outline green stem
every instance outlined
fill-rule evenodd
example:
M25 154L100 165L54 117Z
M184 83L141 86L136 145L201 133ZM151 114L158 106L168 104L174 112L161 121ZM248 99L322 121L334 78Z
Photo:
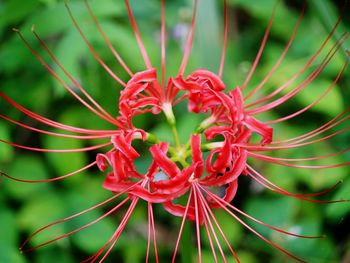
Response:
M174 137L175 146L178 148L182 147L181 146L178 134L176 127L176 125L171 125L172 132Z
M176 127L176 119L173 112L172 105L169 103L164 103L162 107L163 112L165 115L167 121L171 128L174 138L175 147L179 149L180 147L181 149L181 145Z
M156 144L160 142L158 138L154 135L150 133L147 132L146 137L146 142L150 143L151 144Z

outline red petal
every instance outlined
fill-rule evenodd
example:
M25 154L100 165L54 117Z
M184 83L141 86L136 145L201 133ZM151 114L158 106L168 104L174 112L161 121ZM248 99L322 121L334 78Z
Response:
M133 76L128 82L127 84L130 85L130 84L139 83L153 82L153 81L157 80L157 75L156 70L155 68L151 68L141 72L138 72L135 74Z
M150 151L155 161L158 165L164 172L166 174L170 177L172 178L176 176L181 173L180 169L178 168L176 164L169 159L166 155L166 152L168 151L162 151L159 146L157 144L150 147Z
M128 158L132 160L134 160L139 157L139 155L135 149L131 146L131 143L127 142L125 137L123 134L119 134L119 135L112 136L112 142L115 148L117 149L124 155Z
M210 85L208 84L210 87L211 88L216 91L221 91L225 89L225 85L222 81L219 76L207 70L203 69L198 69L200 70L197 70L190 75L189 78L197 78L204 79L210 83Z
M232 181L234 182L229 183L228 187L225 190L225 194L221 199L229 203L230 202L232 201L235 196L237 192L238 186L238 181L236 180ZM216 208L220 208L221 206L209 196L207 196L207 199L211 206L211 207Z
M171 194L179 191L183 188L186 183L187 185L190 178L193 174L196 167L196 165L193 165L185 169L178 175L168 180L156 181L158 182L152 182L151 186L155 191L156 192L163 194Z
M246 116L244 122L248 128L255 132L256 132L262 136L261 144L264 145L264 144L268 144L272 142L273 133L273 129L262 122L250 116Z
M108 166L107 161L108 160L105 154L103 154L99 153L98 155L97 153L96 159L97 165L100 170L101 171L103 172L104 171L108 168L109 164Z
M201 136L200 134L198 135L192 135L191 138L192 159L194 165L195 163L196 167L196 168L194 172L194 178L199 178L202 176L204 167L204 162L202 157L201 146Z

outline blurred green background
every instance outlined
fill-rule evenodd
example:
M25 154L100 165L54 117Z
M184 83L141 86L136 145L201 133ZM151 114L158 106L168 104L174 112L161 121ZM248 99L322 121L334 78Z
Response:
M11 28L19 28L27 40L54 69L58 70L30 31L32 25L65 67L106 110L116 116L118 112L117 104L120 87L101 67L91 54L71 21L62 1L50 0L2 0L0 4L0 90L16 101L32 110L63 123L94 129L113 128L94 116L68 94L54 78L48 74ZM26 254L20 254L18 248L25 238L41 227L89 207L108 198L111 194L100 186L105 176L94 168L66 180L47 184L23 184L3 178L0 184L0 263L20 263L75 262L83 260L100 248L112 234L119 223L124 210L70 237ZM328 235L323 239L298 239L278 234L260 226L251 225L276 243L308 261L321 263L350 262L349 203L322 205L305 202L272 193L246 178L240 178L238 194L232 203L258 219L277 227L307 235ZM257 52L274 5L275 0L229 0L229 37L226 64L223 78L228 88L232 89L243 83ZM343 6L343 1L311 0L306 3L306 12L295 40L279 69L264 87L262 94L277 88L297 72L316 51L336 21ZM12 176L25 179L37 179L50 178L71 172L94 160L96 153L46 154L14 149L0 143L0 169ZM344 184L320 199L328 200L350 199L349 167L325 170L292 169L251 160L251 164L275 183L291 191L307 193L330 188L343 178ZM218 72L222 43L223 1L200 0L194 46L186 73L200 67ZM145 69L122 1L116 0L89 1L101 25L117 50L134 72ZM349 104L350 84L350 71L348 67L336 87L325 99L302 116L275 126L276 139L293 137L317 128L343 110ZM280 1L272 30L261 61L248 88L254 88L276 62L291 35L304 1ZM218 210L217 215L224 230L243 263L274 262L293 262L270 247L228 215ZM182 50L191 18L192 0L178 0L166 2L167 35L167 76L175 76L180 63ZM147 240L147 206L140 201L118 244L106 262L144 262ZM296 111L317 98L334 80L346 59L345 51L350 45L348 40L332 61L308 88L293 99L276 110L262 115L261 120L273 119ZM160 61L160 1L135 1L131 1L144 43L154 65L159 69ZM38 135L0 120L0 138L22 144L52 148L76 148L90 145L83 142ZM68 1L73 13L97 52L119 77L127 81L128 77L115 60L93 23L82 1ZM161 262L169 262L177 235L180 219L167 214L160 206L155 206ZM331 140L295 150L281 151L279 156L298 158L321 155L338 151L349 146L350 136L348 131ZM34 246L72 230L102 215L104 209L97 209L88 214L44 232L30 243ZM156 118L145 116L137 119L136 124L166 139L169 135L163 117ZM198 117L176 108L180 138L185 141ZM42 126L0 100L0 113L35 127ZM350 30L349 8L335 36ZM203 262L213 262L208 241L204 237ZM330 159L331 164L350 161L350 154L346 154ZM145 170L145 164L149 162L149 155L144 154L138 161L139 170ZM185 251L178 258L178 262L191 262ZM317 66L315 62L304 75L303 79ZM196 248L193 242L194 263ZM321 160L315 164L327 164ZM330 41L335 44L336 36Z

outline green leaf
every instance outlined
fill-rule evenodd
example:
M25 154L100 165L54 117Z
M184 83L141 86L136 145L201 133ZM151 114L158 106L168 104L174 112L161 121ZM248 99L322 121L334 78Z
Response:
M338 262L336 253L336 249L334 245L329 238L325 237L326 238L310 239L296 238L288 236L284 236L283 246L289 249L294 254L311 262L323 262L323 260L327 258L329 261L333 263ZM321 231L321 225L320 218L314 217L310 215L303 218L298 221L295 226L292 227L288 230L298 234L305 235L316 235L324 234ZM320 250L320 246L322 249Z
M80 66L79 61L83 54L86 53L86 45L81 41L81 37L76 30L70 30L64 36L56 48L54 53L59 62L70 75L79 83L80 82ZM61 95L68 92L58 81L54 80L54 84L56 89L57 94ZM73 84L67 76L60 71L59 77L60 76L62 80L70 86L73 86ZM53 68L57 72L60 70L56 63Z
M40 31L40 35L44 37L50 35L60 33L70 28L74 27L72 22L66 9L64 3L60 1L55 5L49 6L45 9L35 13L28 20L24 28L31 28L31 24L36 24L38 33ZM91 7L94 13L97 17L104 16L119 16L124 14L121 7L123 3L110 0L105 0L103 6L96 1L91 2ZM83 1L72 1L68 3L74 17L79 24L83 24L88 21L92 21L87 10Z
M12 147L4 143L0 143L0 160L1 162L5 162L10 160L13 158L14 152ZM0 139L7 141L11 141L9 131L9 127L4 125L0 125Z
M19 263L23 263L27 262L24 256L20 253L18 249L10 249L6 247L2 247L1 245L0 250L0 262L4 262Z
M73 254L71 250L65 247L61 246L63 247L48 247L45 249L36 254L35 261L35 263L41 263L56 262L73 263L77 261L72 258Z
M66 210L64 202L58 196L51 193L40 193L40 192L35 195L27 196L28 200L21 209L18 213L17 220L17 224L28 233L32 233L40 228L65 217L65 210ZM64 224L59 224L52 228L46 229L35 237L30 243L32 245L38 245L49 240L57 237L65 233L66 231ZM56 243L65 244L67 240L63 240Z
M6 229L6 231L2 231L1 234L0 244L0 248L15 249L18 245L18 234L16 230L15 217L15 215L9 210L5 207L1 206L0 209L1 209L0 218L0 224L2 229ZM1 255L0 258L0 262L2 262L1 259ZM2 254L1 252L0 255Z
M193 134L194 130L198 127L200 123L203 118L204 117L199 115L201 114L187 113L182 115L178 122L177 127L180 140L180 142L184 144L188 141L189 141L191 134Z
M0 28L5 28L5 26L13 24L29 15L30 14L37 9L38 5L40 5L40 2L36 0L29 0L25 1L17 0L13 0L11 1L6 1L3 8L1 9L0 10Z
M326 216L334 222L338 222L343 220L343 218L347 216L350 212L350 202L346 201L346 202L331 204L326 208ZM346 200L350 200L350 180L346 179L344 183L340 185L333 197L332 200Z
M239 250L238 252L237 250L237 255L241 262L250 263L257 263L259 262L258 258L260 257L254 255L252 252L245 251L243 250Z
M275 197L273 198L266 198L252 199L248 201L244 210L251 216L267 224L277 227L284 228L290 224L296 211L296 200L288 197ZM274 233L266 227L255 223L250 223L257 231L266 236L270 236Z
M193 56L199 58L199 63L201 66L201 68L205 68L214 72L218 72L219 68L222 49L222 41L223 37L222 32L223 27L221 19L219 21L220 14L219 16L218 6L216 1L207 0L203 0L198 2L197 16L196 17L198 25L207 25L205 26L197 26L195 34L195 46L192 51ZM210 23L206 23L206 21L210 21Z
M34 155L26 155L22 155L17 157L13 162L8 172L10 176L21 179L35 180L46 179L48 175L42 159ZM50 185L46 184L34 184L22 183L9 180L11 179L7 179L3 182L6 186L6 190L15 198L23 201L28 199L28 196L34 196L38 193L46 192L50 189Z
M93 253L100 249L108 240L113 234L118 226L119 222L117 220L113 221L112 218L112 214L96 223L76 233L71 236L72 241L82 250L88 253ZM76 219L71 220L67 223L71 231L91 222L97 219L105 213L112 209L112 208L119 203L115 202L106 206L106 210L103 212L98 208L91 211L80 216ZM69 206L70 210L76 213L88 208L92 206L91 202L92 200L87 199L80 194L75 193L71 193L66 200L69 200ZM77 212L77 207L79 209Z
M240 242L243 236L243 229L241 224L234 218L222 209L215 209L215 217L220 227L234 250ZM215 230L221 245L228 255L230 251L225 242L223 238L214 221L212 219L212 224ZM203 240L207 247L207 248L211 248L210 247L209 239L207 237L207 233L204 226L201 231L203 237L205 237ZM212 237L213 242L215 243L214 237ZM209 230L210 228L209 224L208 226Z
M311 109L315 111L321 112L332 117L335 116L341 112L343 108L342 98L339 91L339 87L335 86L332 91L328 93L326 97L325 97ZM328 87L332 86L332 82L328 80L316 80L309 84L307 88L302 91L296 98L298 99L302 106L306 106L312 103L324 93Z
M64 175L70 173L83 167L87 164L87 159L84 152L73 152L71 153L47 153L47 157L49 161L53 166L55 170L58 175ZM81 148L84 146L82 142L78 140L69 139L57 137L45 137L43 141L45 148L52 149L70 149Z

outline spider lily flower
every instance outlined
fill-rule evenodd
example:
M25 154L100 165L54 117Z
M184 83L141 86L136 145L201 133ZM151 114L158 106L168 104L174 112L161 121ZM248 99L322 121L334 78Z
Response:
M198 0L194 0L192 21L178 74L166 80L166 39L165 0L161 0L161 66L158 70L152 65L128 0L125 0L125 5L145 66L143 71L133 73L114 47L103 30L89 5L85 2L88 12L107 46L130 78L125 82L103 61L81 29L68 5L67 10L76 28L94 57L113 79L122 86L119 101L119 116L113 116L100 106L76 80L65 69L32 27L33 33L43 48L74 86L68 85L42 57L38 54L17 29L15 31L33 54L53 77L86 108L113 126L112 130L88 129L63 124L40 115L20 105L4 94L0 93L2 99L21 112L41 124L61 130L61 132L54 132L30 126L0 114L2 119L26 129L47 135L80 140L106 139L104 143L78 149L48 149L32 147L0 139L4 143L26 150L44 152L58 152L97 151L96 160L74 172L54 178L42 180L19 179L3 173L7 177L20 182L35 183L56 181L72 176L96 165L101 172L107 172L102 187L113 193L112 197L88 209L43 227L31 235L22 246L23 251L33 250L73 234L102 220L124 206L128 207L118 226L104 246L83 262L103 262L116 245L138 202L146 201L148 211L148 240L146 262L150 259L150 245L153 241L155 262L159 262L155 221L157 217L153 210L153 205L159 205L175 217L181 217L182 221L171 261L175 262L186 219L194 223L199 262L202 262L202 246L200 229L204 228L208 238L214 261L218 262L220 256L227 263L226 247L238 263L239 259L230 241L226 236L213 211L217 209L223 210L262 240L299 262L306 262L270 240L245 222L244 218L280 233L296 237L311 238L317 237L298 235L267 224L249 215L231 204L239 188L240 177L247 177L276 193L315 203L330 203L342 201L321 201L313 198L331 191L333 188L310 194L293 193L271 182L254 165L253 159L293 168L312 169L322 169L348 166L349 162L320 165L305 165L298 162L322 160L345 153L349 148L331 154L301 158L280 158L273 155L279 151L312 145L348 131L349 126L331 134L327 133L349 119L349 107L320 127L296 137L276 140L275 125L300 115L315 105L333 89L347 66L346 61L331 85L314 101L298 111L277 119L264 121L257 115L272 110L288 101L302 91L320 75L349 37L348 33L342 34L315 69L311 70L313 64L322 54L341 21L341 17L313 56L289 79L280 87L252 102L247 101L258 94L283 61L294 39L303 15L303 11L279 59L257 86L249 91L249 84L265 48L275 15L274 9L255 60L244 82L233 89L228 88L232 84L222 81L226 55L228 24L228 10L226 0L223 1L224 7L223 23L224 33L220 65L217 73L200 68L185 76L185 72L191 51L195 32ZM126 197L99 218L70 232L31 248L26 248L29 241L48 228L72 219L104 205L111 204L121 196ZM157 116L163 113L173 133L174 145L167 141L162 141L142 127L135 127L134 118L146 113ZM176 125L176 117L173 110L180 103L187 103L188 112L205 115L186 143L180 142ZM152 161L144 175L137 170L135 162L141 156L132 144L136 140L140 140L152 157ZM287 88L308 71L312 70L304 80L290 91L286 92ZM261 138L259 142L252 141L255 134ZM187 200L184 205L180 200Z

